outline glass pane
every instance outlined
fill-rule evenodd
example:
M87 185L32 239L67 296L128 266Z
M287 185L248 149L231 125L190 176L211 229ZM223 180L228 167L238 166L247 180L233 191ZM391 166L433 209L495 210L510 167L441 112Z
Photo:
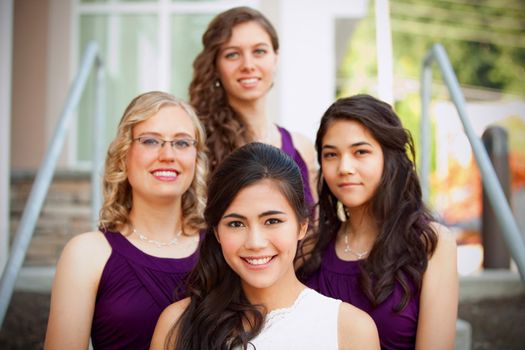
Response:
M149 15L81 15L80 20L80 42L79 51L82 55L88 42L92 40L97 41L102 52L106 79L106 90L105 97L106 101L105 122L103 129L95 131L104 139L105 150L116 133L116 128L125 108L132 98L143 92L160 88L157 81L159 64L158 21L157 16ZM77 159L81 162L91 159L91 120L93 113L93 77L90 77L87 88L80 102L79 110Z
M208 24L215 15L215 13L211 14L187 14L173 15L171 23L171 84L170 89L176 96L188 100L188 88L192 77L193 71L192 64L195 57L202 50L201 38Z

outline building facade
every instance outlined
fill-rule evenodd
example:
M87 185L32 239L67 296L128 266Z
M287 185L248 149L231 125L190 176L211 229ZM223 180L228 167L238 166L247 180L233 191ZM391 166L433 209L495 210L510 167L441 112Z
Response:
M322 2L306 0L186 0L2 0L2 45L0 67L11 74L10 79L2 79L1 100L9 101L0 109L3 130L10 131L0 139L0 178L1 192L0 241L1 253L0 268L4 265L12 235L15 231L33 178L40 167L71 86L88 43L96 41L101 50L106 80L106 104L104 126L97 133L106 148L115 133L117 124L127 103L137 94L150 90L165 90L185 99L192 72L191 62L201 47L200 39L209 21L215 14L235 6L250 6L261 10L276 27L280 38L278 73L268 102L270 114L276 123L303 134L313 140L322 113L335 98L337 68L355 25L367 12L367 0L326 0ZM57 192L48 196L26 259L26 265L53 265L64 243L73 235L89 228L89 197L83 185L92 166L91 157L92 77L90 77L60 157L58 173L52 186ZM51 247L34 246L49 243ZM45 231L47 236L39 238Z

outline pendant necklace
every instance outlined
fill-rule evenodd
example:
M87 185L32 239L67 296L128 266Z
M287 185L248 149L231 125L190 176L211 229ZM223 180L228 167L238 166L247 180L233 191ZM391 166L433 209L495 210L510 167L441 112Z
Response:
M175 238L167 242L162 242L157 240L149 239L147 236L140 232L130 223L130 226L132 230L132 234L136 234L139 238L140 240L145 242L148 243L156 245L159 248L168 247L177 244L182 233L182 230L179 230Z
M345 245L344 252L347 253L354 255L359 260L360 260L366 257L369 252L368 250L363 252L358 252L354 250L351 249L348 242L349 229L347 229L346 231L345 229L344 241Z

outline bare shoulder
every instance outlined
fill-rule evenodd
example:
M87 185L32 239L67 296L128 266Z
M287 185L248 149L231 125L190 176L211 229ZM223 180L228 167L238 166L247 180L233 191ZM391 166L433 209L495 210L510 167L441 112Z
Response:
M189 297L173 303L164 309L160 316L159 323L161 320L169 322L173 324L178 320L184 311L185 311L189 304L191 299Z
M188 306L191 298L186 298L170 305L164 309L159 318L157 322L151 342L150 349L165 349L166 342L170 333L174 326ZM170 338L170 344L177 339L174 337Z
M111 248L108 242L104 236L100 231L93 231L79 234L70 239L64 248L64 254L74 254L80 257L84 256L94 258L96 258L100 256L109 255L111 251Z
M451 286L446 289L452 291L451 287L457 288L458 281L457 264L457 248L456 239L453 233L446 227L437 223L432 223L433 227L437 233L438 239L436 247L432 255L429 260L428 265L423 277L423 283L421 295L423 301L427 295L432 295L444 285ZM442 300L444 295L440 293Z
M304 134L296 132L291 132L292 137L295 145L296 143L298 146L313 147L313 142L307 137Z
M293 142L295 146L305 161L309 162L310 161L315 161L315 154L316 156L315 148L313 142L309 138L304 135L300 133L295 132L291 132Z
M93 231L76 235L65 245L58 264L58 269L68 269L80 270L84 272L93 271L97 274L100 272L107 261L111 253L111 248L108 242L102 233L98 231Z
M365 312L347 303L344 302L340 304L338 323L338 329L339 349L349 350L358 349L380 349L379 340L376 326L372 318Z
M444 225L437 222L433 222L429 225L435 230L439 237L440 236L442 235L451 236L452 238L453 234L452 233L447 226Z
M453 233L445 226L441 224L433 222L432 225L433 228L437 234L438 240L436 250L434 254L435 256L445 255L449 256L451 254L456 254L457 245L456 243L456 239Z
M85 232L77 235L72 238L68 243L68 245L72 245L74 246L78 244L92 246L106 245L109 247L108 243L102 232L98 231L91 231L89 232Z

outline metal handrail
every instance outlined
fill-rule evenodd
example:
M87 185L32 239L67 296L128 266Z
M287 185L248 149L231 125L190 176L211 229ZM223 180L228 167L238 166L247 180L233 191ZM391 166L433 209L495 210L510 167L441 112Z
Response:
M453 102L457 110L465 132L473 150L474 155L481 173L481 177L486 190L487 195L503 232L504 239L517 266L523 283L525 283L525 242L498 179L486 150L480 138L476 134L467 115L465 99L445 50L441 44L435 44L428 52L423 61L423 68L421 80L422 108L421 133L421 154L420 173L423 196L424 200L428 202L429 194L430 154L430 141L429 108L431 96L430 92L432 80L432 63L436 61L440 70Z
M104 103L104 80L103 65L98 45L94 42L90 42L87 46L78 72L68 94L63 111L58 121L53 137L40 167L37 173L23 212L21 220L11 247L11 251L0 282L0 329L3 323L13 292L16 280L24 259L46 196L48 192L61 151L67 135L68 128L75 116L74 111L78 105L92 68L95 68L95 109L93 126L100 128L103 119ZM96 225L101 204L101 188L99 175L101 167L101 141L94 129L93 136L93 161L91 181L92 189L92 224Z

